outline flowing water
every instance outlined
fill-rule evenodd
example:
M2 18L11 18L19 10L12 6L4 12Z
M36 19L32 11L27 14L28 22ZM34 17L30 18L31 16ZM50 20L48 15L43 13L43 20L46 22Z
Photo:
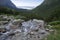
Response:
M37 19L29 20L29 21L23 22L21 23L22 25L20 25L20 23L18 21L15 21L12 18L11 21L6 25L5 29L6 28L6 32L5 33L3 33L2 32L0 33L1 35L0 35L0 40L39 40L41 39L49 33L45 31L45 29L44 29L44 21L41 20L36 20ZM11 26L15 28L11 28ZM37 39L37 36L39 36ZM36 30L38 30L37 32ZM36 37L34 38L34 37ZM19 26L20 25L20 26ZM39 37L40 37L40 38ZM39 39L38 38L39 38Z

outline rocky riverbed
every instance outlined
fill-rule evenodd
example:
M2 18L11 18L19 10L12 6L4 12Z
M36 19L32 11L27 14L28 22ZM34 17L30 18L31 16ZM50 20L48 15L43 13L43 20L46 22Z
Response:
M34 20L25 21L21 19L16 19L12 16L0 15L0 40L40 40L47 36L49 33L45 30L44 25L45 27L45 24L43 20L32 19Z

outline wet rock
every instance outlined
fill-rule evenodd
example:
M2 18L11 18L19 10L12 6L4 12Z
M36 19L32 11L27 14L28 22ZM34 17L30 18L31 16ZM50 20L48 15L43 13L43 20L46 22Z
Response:
M50 32L54 32L54 30L52 29L46 29L46 31Z
M9 34L9 36L14 36L15 34L16 33L13 33Z
M41 20L33 19L33 21L37 22L37 23L39 26L39 28L44 29L44 27L45 25L43 20Z
M17 29L18 27L18 25L12 25L11 24L10 29Z
M34 35L34 32L30 32L30 35Z
M46 31L45 30L39 29L39 34L46 34Z
M2 35L1 31L0 33L0 37Z
M17 29L13 32L16 33L21 33L22 32L21 29Z
M0 32L5 33L6 31L6 29L4 28L0 28Z
M0 25L3 25L8 24L8 21L0 21Z
M40 33L43 34L45 34L45 32Z
M19 19L15 19L11 21L6 27L7 30L15 29L13 30L18 29L20 28L22 24L21 24L24 20Z
M55 31L51 29L51 30L48 31L53 32Z
M0 20L4 21L8 21L9 20L7 15L0 15Z
M49 31L51 29L46 29L46 31Z
M14 22L24 22L24 20L20 19L15 19Z
M23 25L21 23L25 21L21 19L17 19L13 20L13 23L11 24L16 25Z
M37 32L40 30L38 29L34 30Z

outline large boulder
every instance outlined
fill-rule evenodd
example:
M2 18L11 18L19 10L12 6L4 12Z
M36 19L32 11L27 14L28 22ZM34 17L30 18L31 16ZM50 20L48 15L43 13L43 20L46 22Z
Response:
M41 20L33 19L33 21L37 22L38 26L40 26L41 30L42 28L43 30L45 25L43 20Z
M10 30L11 29L16 29L20 28L22 24L21 23L25 20L19 19L14 19L13 21L8 24L8 26L6 26L6 29Z

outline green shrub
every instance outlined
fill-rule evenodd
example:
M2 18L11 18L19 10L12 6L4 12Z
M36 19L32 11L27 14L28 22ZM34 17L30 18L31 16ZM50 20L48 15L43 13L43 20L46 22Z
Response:
M55 25L51 28L58 30L60 30L60 24L59 25Z
M51 22L48 24L52 25L56 25L60 24L60 21L53 21L55 22Z

